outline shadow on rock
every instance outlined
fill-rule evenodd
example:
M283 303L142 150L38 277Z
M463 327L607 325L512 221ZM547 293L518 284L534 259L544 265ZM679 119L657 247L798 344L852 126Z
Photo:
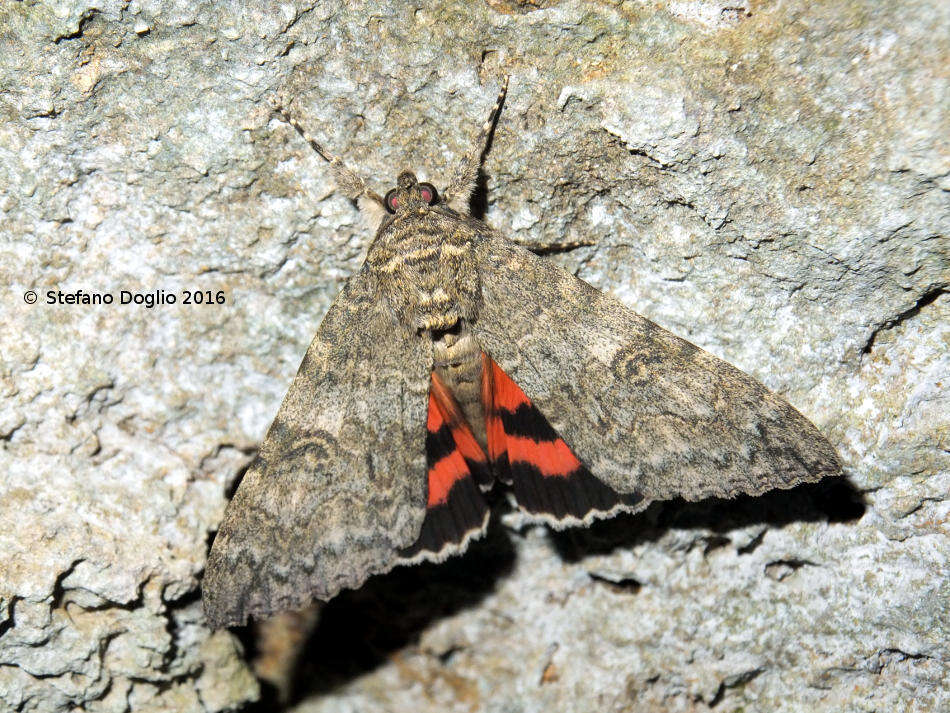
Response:
M324 606L308 640L299 653L289 698L291 703L328 692L384 664L391 655L417 640L420 633L439 619L477 605L493 591L496 582L513 568L515 552L506 530L500 526L495 511L486 536L472 543L464 556L450 558L441 564L426 563L409 567L399 567L387 574L374 577L358 590L343 592ZM278 709L273 700L269 711Z
M677 500L653 503L644 512L633 515L621 515L612 519L597 522L587 528L552 532L551 536L555 549L565 561L576 562L590 555L607 554L618 549L627 549L642 543L659 539L670 529L708 529L715 533L722 533L756 524L778 527L794 522L852 522L861 518L867 508L862 496L842 475L813 483L804 484L788 490L774 490L757 497L741 496L734 499L710 499L693 503ZM752 541L745 551L751 551L759 541Z

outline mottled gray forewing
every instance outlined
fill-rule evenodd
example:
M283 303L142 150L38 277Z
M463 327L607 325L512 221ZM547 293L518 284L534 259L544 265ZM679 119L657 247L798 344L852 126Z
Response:
M472 330L484 350L517 382L593 474L620 493L638 491L649 499L725 497L791 486L840 471L834 450L813 425L785 401L736 368L664 330L588 284L500 236L492 234L478 246L482 304Z
M254 462L240 483L211 549L203 586L204 609L210 622L216 626L236 624L283 609L299 608L315 597L327 600L343 588L359 586L371 574L386 571L396 564L398 550L411 544L419 533L425 513L426 492L425 433L427 398L432 361L431 346L399 325L376 288L375 278L365 268L350 279L324 318Z

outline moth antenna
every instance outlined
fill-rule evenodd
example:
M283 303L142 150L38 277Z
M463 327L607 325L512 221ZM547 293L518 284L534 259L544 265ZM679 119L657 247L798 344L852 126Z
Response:
M475 187L483 156L486 151L489 137L497 121L506 96L509 79L509 75L505 74L503 80L502 86L488 119L482 126L477 137L459 166L453 179L444 193L445 202L454 209L464 214L468 213L468 204Z
M352 199L368 198L370 203L374 203L385 213L385 205L381 196L368 188L362 178L348 167L340 158L327 151L324 146L311 135L286 109L277 99L271 99L271 105L274 111L287 123L296 130L301 137L309 144L314 151L330 164L336 185L348 197ZM366 205L365 201L358 201L362 207L366 208L371 213L375 213L375 206Z

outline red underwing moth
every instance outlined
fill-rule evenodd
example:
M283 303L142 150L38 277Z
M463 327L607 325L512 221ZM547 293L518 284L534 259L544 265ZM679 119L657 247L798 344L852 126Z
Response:
M203 588L204 609L211 626L232 625L329 598L399 564L441 560L461 552L486 529L490 512L482 492L507 485L527 518L559 528L645 508L650 501L680 497L691 500L786 488L841 471L833 448L803 415L749 376L626 308L618 301L509 240L469 214L468 206L487 139L505 96L506 80L493 111L445 192L400 172L393 189L381 197L278 108L278 112L329 162L340 190L358 201L379 226L360 271L350 277L328 311L259 450L230 503L210 553Z

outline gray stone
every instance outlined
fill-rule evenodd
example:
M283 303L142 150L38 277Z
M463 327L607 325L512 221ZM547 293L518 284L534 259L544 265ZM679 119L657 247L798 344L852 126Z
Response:
M750 372L801 409L834 442L846 464L846 481L728 503L666 504L583 531L556 535L508 516L484 545L455 563L399 570L327 605L311 639L300 711L768 710L929 711L950 707L948 535L950 399L950 142L950 6L938 0L904 3L788 1L759 6L695 0L659 4L559 2L277 4L107 2L6 3L0 10L0 270L4 282L0 320L0 709L19 711L229 711L259 696L235 636L206 628L196 596L207 547L233 482L253 454L329 301L359 264L371 233L350 203L335 192L326 166L287 126L269 116L267 98L280 92L303 122L383 191L402 167L442 185L493 101L501 67L512 73L510 93L485 166L486 190L478 206L493 225L554 259L651 319ZM113 305L47 304L47 292L113 294ZM177 304L118 304L123 292L177 297ZM184 290L210 291L212 304L182 305ZM335 637L346 625L361 634L343 642Z

